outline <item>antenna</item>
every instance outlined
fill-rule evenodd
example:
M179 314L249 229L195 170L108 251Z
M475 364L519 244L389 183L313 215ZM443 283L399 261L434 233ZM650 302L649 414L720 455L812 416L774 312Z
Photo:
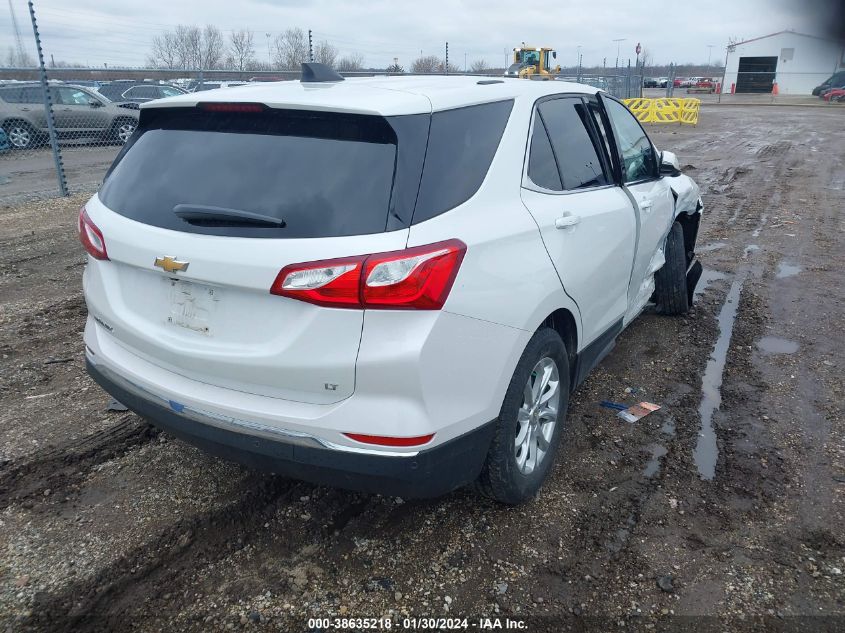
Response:
M27 55L24 48L19 28L13 7L12 0L8 1L12 24L15 35L17 54L17 65L25 66Z

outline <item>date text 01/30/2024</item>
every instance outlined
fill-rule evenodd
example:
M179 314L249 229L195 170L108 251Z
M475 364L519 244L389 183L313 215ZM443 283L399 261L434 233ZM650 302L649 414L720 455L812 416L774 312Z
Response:
M343 618L310 618L307 624L310 630L336 630L345 631L368 630L505 630L527 630L527 624L524 620L494 617L484 617L476 619L462 618L427 618L405 617L400 619L380 618L364 618L347 617Z

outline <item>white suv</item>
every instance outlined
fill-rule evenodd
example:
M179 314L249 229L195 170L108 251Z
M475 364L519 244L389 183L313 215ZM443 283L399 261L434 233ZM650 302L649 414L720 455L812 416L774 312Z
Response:
M215 454L304 480L399 496L435 496L476 480L484 493L509 504L532 497L549 471L565 420L569 396L651 299L663 313L685 313L701 266L693 258L701 207L698 189L668 152L659 153L625 105L590 87L567 83L449 77L370 78L347 80L318 65L306 65L303 81L245 86L237 90L198 93L142 104L139 128L116 159L99 191L80 212L79 235L90 256L83 280L89 315L84 335L89 372L104 389L152 423Z

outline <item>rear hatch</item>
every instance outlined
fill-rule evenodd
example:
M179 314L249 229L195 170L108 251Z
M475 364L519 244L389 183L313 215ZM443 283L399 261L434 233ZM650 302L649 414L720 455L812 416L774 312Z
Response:
M92 315L110 329L109 336L142 358L184 376L210 384L256 394L312 403L333 403L349 396L354 392L356 361L363 322L363 310L326 308L269 293L279 270L291 264L405 248L423 158L429 115L389 117L269 109L251 104L213 104L214 108L189 107L143 110L138 133L119 155L98 194L87 205L87 213L103 234L109 260L92 262L86 274L86 298Z

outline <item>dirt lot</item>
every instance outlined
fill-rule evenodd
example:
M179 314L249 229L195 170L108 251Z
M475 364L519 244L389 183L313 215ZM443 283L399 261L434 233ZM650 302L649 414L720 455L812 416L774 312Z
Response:
M654 127L657 145L676 150L685 169L703 185L706 213L698 249L706 270L693 311L683 320L645 314L623 334L613 352L574 396L557 466L538 499L518 509L497 506L466 490L426 503L365 496L260 474L214 459L148 427L131 414L106 412L108 397L84 374L82 332L86 312L79 285L84 257L73 232L81 197L0 209L0 620L6 631L146 631L309 630L308 617L405 615L528 617L529 630L845 630L845 440L842 271L845 267L845 111L789 107L704 107L698 128ZM630 425L596 404L601 400L657 402L664 409Z

